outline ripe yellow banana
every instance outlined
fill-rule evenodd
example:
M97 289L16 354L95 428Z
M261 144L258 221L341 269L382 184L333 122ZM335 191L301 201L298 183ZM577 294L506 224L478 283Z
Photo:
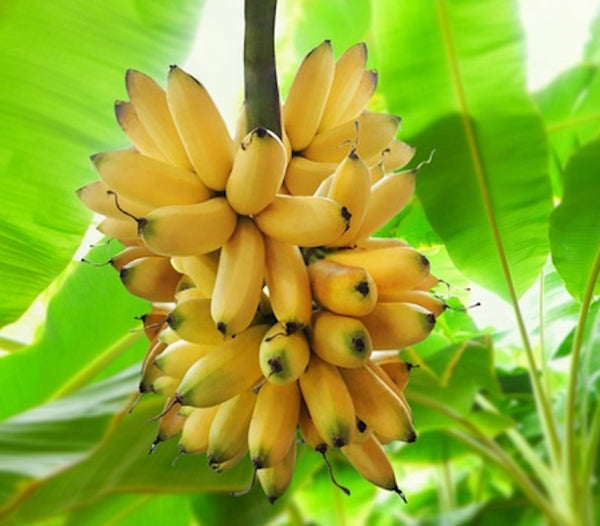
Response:
M163 413L159 420L157 434L150 448L150 453L152 453L159 443L166 441L178 435L181 431L186 418L179 413L180 406L177 404L173 404L173 398L167 398L166 402L164 406Z
M378 299L378 289L372 277L364 268L345 265L326 259L318 259L309 264L308 268L313 296L316 302L327 309L339 314L351 316L364 316L373 310Z
M343 123L323 131L317 134L306 149L301 153L306 157L314 161L327 162L341 162L352 149L356 149L356 153L362 158L368 159L385 149L393 139L398 129L400 122L400 117L390 114L365 112L354 120Z
M381 165L383 174L388 174L403 167L411 161L416 152L415 148L398 139L394 139L381 153L365 161L369 167L373 167L377 165Z
M299 379L302 396L305 402L313 422L319 433L329 446L340 447L352 441L356 424L356 419L353 401L337 367L325 361L313 354L305 373Z
M259 227L267 236L282 242L305 247L311 247L325 245L335 242L349 227L351 223L351 215L349 211L338 203L326 197L306 196L294 196L278 194L270 205L255 217L256 222Z
M282 142L276 134L266 128L258 127L246 135L235 155L232 168L226 187L227 198L231 206L241 215L250 215L257 214L267 206L274 198L283 181L286 163L286 152Z
M411 246L406 242L397 238L387 238L369 237L369 238L357 240L356 244L356 248L363 250L372 250L381 248L396 247L404 247Z
M150 77L138 71L130 69L126 74L126 87L131 101L139 120L156 145L171 164L191 171L192 166L179 136L171 115L168 105L165 91Z
M396 390L401 393L405 389L409 382L410 372L415 366L410 363L402 361L397 356L380 360L375 360L369 363L369 367L383 379L386 377L394 384Z
M249 388L257 384L262 376L258 361L258 348L268 328L268 325L256 325L249 328L232 339L228 340L199 360L187 371L177 389L176 400L183 405L191 405L197 407L207 407L221 403Z
M288 333L283 325L278 323L272 326L266 334L259 347L259 362L263 374L269 381L279 385L284 385L296 381L307 367L310 357L310 347L303 331Z
M91 158L93 164L103 181L120 196L153 208L170 205L199 203L208 199L212 193L195 174L182 168L155 160L133 150L119 150L95 154Z
M415 289L411 289L394 292L387 294L380 295L379 300L384 303L393 302L404 302L419 305L432 313L436 318L443 313L447 306L445 301L427 291Z
M293 80L282 109L283 126L289 138L294 151L300 151L307 147L313 138L322 116L333 79L335 70L335 60L330 41L326 40L321 44L313 49L304 59L299 67Z
M238 462L248 450L248 432L257 397L256 393L250 388L222 403L211 425L208 441L207 459L209 467L215 471L220 472L230 468Z
M156 254L171 256L187 256L212 252L225 244L234 232L237 224L237 215L229 205L226 199L222 197L217 197L195 204L165 206L154 210L138 221L138 230L145 244Z
M179 442L179 449L181 453L188 454L200 454L206 452L208 447L209 431L212 423L220 406L216 405L211 407L194 408L189 411L186 417L183 425Z
M434 327L436 319L434 314L419 305L401 302L392 302L388 303L378 303L372 312L361 319L371 335L374 349L400 349L419 342L425 339Z
M297 447L295 442L292 442L285 455L281 461L271 467L261 469L257 471L258 480L262 488L270 503L273 504L278 498L282 496L289 486L291 482L294 470L296 458L296 453Z
M336 125L346 109L352 100L361 81L367 58L367 48L364 42L360 42L347 49L336 61L334 75L325 107L318 127L318 131L330 128Z
M173 269L168 258L153 256L137 258L123 267L120 271L119 275L122 282L130 293L137 296L152 302L169 302L174 300L175 291L181 275Z
M140 245L140 239L138 235L137 228L135 221L130 218L120 219L115 219L111 217L105 217L97 226L97 230L106 236L111 238L116 239L126 246Z
M292 195L313 195L321 183L337 169L337 163L317 162L301 156L293 156L288 164L284 181L286 186Z
M172 66L168 75L167 96L167 102L177 130L196 174L207 187L217 191L223 191L232 165L234 146L226 125L212 99L202 84L177 66Z
M211 314L217 329L225 335L234 335L243 331L250 325L257 311L263 286L263 280L265 272L265 252L263 235L250 217L240 217L235 231L221 250L219 262L211 304Z
M357 368L340 368L340 372L354 403L356 414L372 431L397 440L412 442L416 439L416 434L413 426L411 413L404 401L398 396L396 392L381 379L369 367L365 365Z
M216 345L202 344L197 344L189 342L185 340L178 340L167 345L166 349L157 356L154 363L162 370L164 374L178 378L182 378L190 367L198 360L206 355L217 347Z
M109 262L115 270L119 271L126 265L139 258L144 257L153 256L154 254L143 245L135 245L126 247L122 250L110 258Z
M269 293L270 306L275 317L285 328L286 332L291 333L307 325L310 321L312 310L312 302L311 287L307 269L298 246L278 241L265 235L265 280Z
M361 367L370 356L372 351L372 345L370 336L365 326L358 318L336 314L328 311L320 311L315 313L311 324L310 337L312 350L322 359L332 364L346 368Z
M169 313L166 319L168 326L174 330L180 338L195 343L200 344L217 345L223 343L224 337L216 328L212 319L210 311L210 306L211 302L210 298L200 298L196 297L187 299L178 303L174 309Z
M101 180L98 180L78 189L76 193L77 196L87 208L99 214L116 219L124 219L127 217L116 205L115 197L108 185ZM137 202L130 199L123 198L119 198L119 203L122 209L126 210L134 216L141 216L151 211L152 207Z
M374 70L363 71L358 87L350 102L340 117L337 124L340 124L357 118L365 109L369 101L373 95L376 89L378 81L378 73Z
M180 380L179 378L173 377L167 375L163 375L154 379L151 384L150 388L152 392L160 396L165 397L172 398L175 393Z
M251 460L256 470L272 467L281 462L295 438L296 429L299 415L301 398L298 383L294 382L283 385L277 385L271 382L265 382L259 390L248 433L248 445Z
M116 101L114 107L115 115L120 126L124 132L131 141L134 147L141 153L147 156L163 162L169 162L153 139L144 127L139 118L132 103L124 101Z
M414 287L415 289L420 290L429 291L440 283L440 279L432 274L430 274L427 276Z
M219 252L215 251L210 253L179 257L172 258L172 264L178 271L189 276L197 288L208 297L212 296L217 272L219 256Z

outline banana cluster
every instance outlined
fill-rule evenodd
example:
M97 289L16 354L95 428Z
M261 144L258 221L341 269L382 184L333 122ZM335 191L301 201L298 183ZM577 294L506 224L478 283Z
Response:
M410 408L404 395L410 366L399 360L397 351L426 338L446 304L429 291L438 283L426 257L400 240L372 238L373 233L397 214L413 196L417 169L399 170L412 159L415 149L396 139L400 118L364 109L377 86L377 73L366 69L366 48L363 43L350 47L336 60L329 40L308 53L299 68L282 108L282 137L262 127L247 131L242 113L235 138L231 137L221 116L205 88L182 69L171 66L165 91L148 76L130 69L125 77L129 100L115 103L116 119L134 147L101 153L90 158L101 179L77 190L84 205L105 217L97 228L126 247L110 260L128 291L154 304L144 322L150 345L143 362L140 393L152 392L167 398L154 446L178 435L180 452L190 454L206 453L208 465L217 472L230 469L248 454L257 479L272 502L289 486L294 467L298 435L321 455L337 447L368 481L402 495L382 445L396 440L412 442L416 437Z

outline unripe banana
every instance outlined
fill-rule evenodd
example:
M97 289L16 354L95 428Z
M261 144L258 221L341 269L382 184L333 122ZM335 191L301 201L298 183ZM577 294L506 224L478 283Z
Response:
M108 185L103 180L98 180L80 188L76 192L77 196L87 208L99 214L116 219L126 219L127 217L116 205L115 196ZM129 199L119 197L119 203L121 208L136 216L140 216L146 214L153 208Z
M306 149L301 153L306 157L314 161L327 162L340 162L352 149L356 149L356 153L362 158L368 159L385 149L395 136L400 123L400 117L390 114L365 112L353 121L349 121L323 131L317 134Z
M280 386L270 382L265 382L259 390L248 433L248 445L251 460L256 470L272 467L281 462L295 438L301 399L297 381Z
M263 235L252 219L245 217L240 217L235 231L221 250L213 294L211 302L211 314L217 328L223 335L235 335L245 330L251 323L257 311L263 286L263 280L265 272L265 252Z
M282 496L291 483L295 465L296 457L296 452L297 446L293 441L283 459L277 464L271 467L261 469L257 471L258 480L262 488L270 503L273 504L278 498Z
M200 454L206 452L208 448L210 428L220 406L216 405L211 407L193 408L187 415L183 426L179 443L179 449L181 453L188 454Z
M257 396L253 389L248 389L222 403L211 425L208 442L207 459L209 467L218 472L231 468L241 459L248 449L248 432Z
M159 161L143 155L133 150L118 150L94 154L91 158L92 163L103 181L118 195L152 208L169 205L198 203L207 200L211 195L210 191L199 179L194 173L176 166Z
M278 241L265 235L265 282L269 291L269 298L272 311L278 321L285 327L285 331L291 333L309 324L312 311L312 302L311 287L307 269L301 252L298 246Z
M185 340L179 340L168 345L164 351L156 357L155 364L162 370L164 374L178 378L182 378L190 367L198 360L206 355L217 347L216 345L198 344L192 343Z
M159 443L166 441L178 435L181 431L186 418L179 414L180 405L173 403L174 399L172 398L168 398L164 406L162 415L159 420L157 434L151 446L150 451L151 454Z
M178 271L189 276L199 290L208 297L212 296L218 266L219 256L219 252L216 251L204 254L198 254L190 256L176 257L172 258L172 264Z
M268 325L257 325L249 328L232 339L226 341L213 351L197 361L187 372L179 385L176 395L177 401L183 405L191 405L197 407L207 407L221 403L249 388L257 384L262 376L258 361L258 349L261 341L268 328Z
M313 317L310 334L311 346L314 352L324 360L340 367L350 368L363 366L365 361L370 357L372 349L371 338L365 326L358 318L336 314L328 311L318 311Z
M349 227L351 223L351 215L349 211L338 203L325 197L307 196L292 196L278 194L270 205L255 217L256 222L259 227L267 236L282 242L305 247L320 246L335 242Z
M353 438L356 419L353 401L337 367L325 361L313 354L305 373L299 378L299 382L302 394L310 415L319 433L329 446L340 447L349 443Z
M259 347L259 362L263 374L269 381L279 385L284 385L296 381L305 370L310 359L310 347L303 331L288 333L283 325L275 324L266 334Z
M395 302L404 302L419 305L432 313L436 318L443 313L447 306L447 304L440 298L427 291L415 289L411 289L409 290L403 290L386 294L380 295L379 299L382 303Z
M336 124L340 124L357 118L365 109L376 89L378 81L378 76L377 71L372 70L363 71L359 84L353 97Z
M229 205L226 199L222 197L217 197L195 204L165 206L154 210L138 222L138 230L145 243L155 254L173 256L187 256L211 252L223 246L232 235L237 225L237 215Z
M284 145L277 135L268 129L258 127L246 135L235 155L231 172L226 187L226 195L231 206L241 215L251 215L259 213L273 200L282 183L285 174L286 156Z
M226 126L218 110L204 86L193 77L176 66L171 66L168 78L167 95L168 105L176 127L184 147L195 171L202 182L208 187L217 191L224 191L233 160L234 145Z
M173 301L176 288L181 275L173 269L168 258L153 256L139 258L125 265L120 271L119 275L122 282L130 293L134 295L153 302L168 302Z
M364 316L373 310L378 299L378 291L376 283L368 272L364 268L345 265L326 259L317 259L308 266L312 292L315 301L327 309L336 313L351 316Z
M419 342L425 339L434 327L436 319L434 314L417 304L398 302L390 303L378 303L372 312L361 319L371 335L374 349L400 349Z
M282 109L282 115L283 125L289 138L294 151L300 151L307 147L313 138L323 113L334 76L335 68L335 60L330 41L326 40L321 44L313 49L304 59L297 71L291 85Z
M372 431L397 440L412 442L417 438L413 425L410 411L401 398L381 379L367 366L355 368L340 368L340 372L354 403L356 414Z
M126 72L126 87L131 101L139 120L153 141L170 163L188 170L192 169L191 164L178 134L169 109L165 92L152 78L140 72L130 69Z
M217 345L223 343L223 335L216 328L212 319L210 311L210 306L211 302L210 298L190 298L177 304L175 308L171 311L166 319L167 324L176 332L179 337L190 342L200 344Z
M115 115L120 126L124 132L131 141L134 147L141 153L147 156L163 162L169 162L153 139L144 127L139 118L132 103L124 101L116 101L114 107Z
M97 225L97 230L106 236L117 240L126 246L135 246L140 244L140 239L138 235L136 223L131 218L119 219L115 219L111 217L106 217Z
M288 164L284 181L286 186L292 195L313 195L323 180L333 173L337 167L337 163L324 163L313 161L301 156L293 156Z

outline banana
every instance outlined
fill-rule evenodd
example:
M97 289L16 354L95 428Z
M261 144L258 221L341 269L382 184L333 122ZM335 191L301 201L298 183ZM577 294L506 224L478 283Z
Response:
M446 302L440 298L432 294L427 291L415 289L403 290L387 294L380 295L379 299L382 303L393 302L402 302L416 304L430 311L436 318L444 312L447 307Z
M353 400L357 417L363 421L372 431L397 440L412 442L417 438L412 421L412 416L409 409L395 391L366 366L356 368L340 368L340 373Z
M204 254L198 254L190 256L176 257L172 258L172 264L178 271L189 276L199 290L208 297L212 296L217 272L219 256L219 252L216 251Z
M371 275L377 286L378 294L382 295L400 290L412 288L419 283L429 274L430 264L426 257L411 247L393 246L384 248L369 250L354 249L329 252L325 254L325 259L346 265L362 267Z
M430 274L427 276L414 287L415 289L420 290L429 291L436 286L442 281L432 274Z
M250 388L222 403L211 425L208 441L207 459L209 467L218 472L228 469L237 463L248 450L248 432L257 397L256 393Z
M368 237L368 238L357 240L356 246L355 248L362 250L372 250L381 248L396 247L404 247L411 246L406 242L397 238L388 238Z
M336 61L334 75L325 107L318 127L318 131L330 128L339 122L340 118L352 100L361 81L367 58L367 48L364 42L360 42L347 49Z
M329 446L340 447L352 441L356 424L356 419L353 401L337 367L325 361L313 354L306 370L299 378L299 383L303 398L316 429Z
M376 283L368 272L364 268L345 265L326 259L317 259L309 264L308 269L312 293L315 301L325 308L338 314L361 317L372 311L378 299L378 291Z
M151 445L150 449L150 453L152 453L159 443L166 441L178 435L181 431L186 418L179 414L180 405L176 404L173 404L173 398L168 398L164 406L163 413L159 420L157 435Z
M147 366L143 365L141 378L138 387L139 392L142 394L153 392L153 385L156 380L165 375L150 361Z
M310 322L312 310L312 302L311 287L308 272L301 252L298 246L278 241L265 235L265 282L268 289L271 309L276 318L285 328L285 332L290 333L302 328Z
M303 331L288 333L282 324L275 324L268 330L259 347L259 363L264 376L271 382L280 385L284 385L296 381L305 370L310 359L310 347Z
M390 143L381 153L365 161L368 166L371 167L378 165L382 165L382 171L387 174L403 167L411 161L416 152L417 149L398 139L394 139Z
M258 361L258 348L268 328L268 325L256 325L249 328L232 339L228 340L199 360L188 370L178 387L175 397L180 404L198 407L207 407L221 403L249 388L257 384L262 376Z
M281 461L273 466L268 468L264 468L257 471L258 480L262 488L270 503L273 504L286 491L290 484L292 479L295 465L297 445L293 441L285 455Z
M390 221L394 216L400 212L413 197L415 188L415 178L416 170L410 170L402 172L389 174L376 182L371 188L370 197L364 214L362 223L356 234L356 239L362 239L367 237Z
M371 185L373 185L378 181L385 177L387 175L384 164L383 159L380 159L377 163L369 167L369 173Z
M209 432L213 421L219 409L218 405L209 407L193 408L188 414L183 425L179 442L179 451L184 454L200 454L207 451L209 443Z
M341 162L353 148L356 152L361 158L367 159L377 154L386 148L394 138L400 124L400 117L384 113L365 112L352 121L346 122L322 131L316 135L309 145L301 154L314 161L327 162Z
M351 215L349 211L338 203L328 198L313 196L294 196L278 194L270 205L255 217L256 224L267 236L282 242L305 247L320 246L335 242L349 227L351 223Z
M362 73L360 81L351 101L341 115L337 124L343 123L357 118L365 109L376 89L378 81L378 73L374 70L367 70Z
M406 499L403 492L398 488L393 468L382 446L372 433L366 440L360 443L353 443L343 447L341 450L358 472L368 481L379 487L396 492L406 503Z
M298 155L292 157L287 166L284 182L292 195L313 195L324 179L333 174L337 167L337 163L317 162Z
M189 291L196 288L195 284L192 279L188 276L184 274L185 275L181 275L176 287L174 296L176 303L182 295L186 295L185 291Z
M173 310L168 315L166 319L168 326L176 332L179 337L190 342L198 344L218 345L223 343L223 335L216 329L210 313L210 306L211 302L210 298L201 298L195 297L179 302Z
M108 185L101 180L98 180L80 188L76 192L77 196L87 208L99 214L116 219L125 219L126 215L116 206L115 196L111 193ZM146 214L153 209L149 206L124 198L119 198L119 203L123 210L126 210L133 215L140 216Z
M138 220L138 231L147 247L156 254L170 256L188 256L211 252L223 246L233 234L237 224L237 215L229 205L226 199L222 197L216 197L199 203L165 206L154 210L146 216Z
M311 347L318 356L329 363L346 368L361 367L370 356L372 351L372 345L370 336L365 326L358 318L336 314L328 311L319 311L314 314L311 326L310 335Z
M154 362L161 370L164 374L178 378L182 378L190 367L198 360L206 355L217 347L216 345L202 344L197 344L189 342L185 340L178 340L167 345L166 349L157 356Z
M284 145L277 135L266 128L258 127L246 135L235 155L233 162L233 167L226 186L226 195L231 206L241 215L250 215L257 214L267 206L274 198L283 181L286 164L286 154Z
M419 342L425 339L434 327L436 320L435 315L426 309L416 304L400 302L392 302L390 303L378 303L372 312L361 319L371 335L374 349L400 349Z
M120 279L130 293L141 298L154 302L168 302L173 301L177 285L182 275L173 269L168 258L153 256L148 256L136 259L122 267L119 273Z
M98 153L91 156L92 164L104 182L118 195L151 208L179 204L190 204L202 202L210 198L211 192L194 173L176 166L171 165L146 156L133 150L117 150Z
M154 365L154 359L166 348L166 344L160 341L153 341L149 347L147 352L142 362L141 373L142 377L140 387L144 386L144 390L140 389L143 393L148 391L153 380L158 377L163 375L164 373Z
M225 335L235 335L245 330L250 324L256 314L260 299L265 271L265 256L264 239L261 232L256 226L253 220L247 217L240 217L235 232L223 247L220 256L211 303L211 314L217 329Z
M323 180L319 185L315 191L313 195L321 197L328 197L330 189L332 185L334 174L332 173Z
M294 151L300 151L306 148L314 137L325 107L335 73L335 60L330 41L326 40L321 44L313 49L304 59L298 69L291 85L282 109L283 126L289 138Z
M248 432L248 445L251 460L256 470L275 466L282 461L295 438L296 429L299 415L301 398L298 383L294 382L283 385L277 385L271 382L265 382L261 387L258 393Z
M169 311L165 308L154 305L151 310L151 311L138 317L143 322L143 328L146 337L152 345L155 344L161 332L167 327L165 322Z
M115 102L114 109L117 121L123 131L132 143L136 150L145 155L163 162L169 162L153 139L148 133L141 122L132 103L120 100Z
M375 360L369 364L369 367L383 379L386 376L393 384L400 394L405 389L408 384L411 370L415 367L413 364L399 360L397 356L381 360Z
M187 170L191 170L192 166L181 141L174 123L169 109L165 92L152 78L138 71L129 69L126 74L126 87L131 103L140 122L147 133L169 162Z
M110 217L106 217L96 226L97 230L106 236L117 240L126 246L132 246L139 245L140 239L138 235L136 223L131 218L119 219L115 219Z
M188 157L198 177L207 187L217 191L224 191L233 161L234 144L221 115L204 86L193 77L178 67L171 66L168 78L167 91L166 95L169 109Z
M191 299L203 299L210 298L210 295L205 293L206 292L194 286L190 286L190 287L182 289L178 288L175 295L175 300L177 304L182 303ZM190 279L186 274L182 277L185 278Z
M126 247L112 257L109 262L113 268L119 272L124 266L139 258L155 255L143 245L135 245Z
M158 340L163 343L167 345L174 343L181 340L181 339L173 329L167 325L162 329L160 331L158 335Z
M158 395L163 397L172 398L175 393L180 379L165 375L163 375L158 377L153 380L150 386L150 390L154 393Z

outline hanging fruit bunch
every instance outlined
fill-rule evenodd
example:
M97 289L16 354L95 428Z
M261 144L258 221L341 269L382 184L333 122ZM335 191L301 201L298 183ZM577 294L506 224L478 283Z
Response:
M165 91L148 76L130 69L125 77L129 101L115 103L117 120L134 147L91 156L100 178L77 192L84 205L106 217L97 228L126 247L111 260L128 292L152 302L154 308L144 319L150 345L142 367L140 390L166 397L154 446L178 435L181 453L206 453L208 465L217 472L230 469L248 454L255 474L271 502L284 492L292 477L298 437L324 456L330 448L339 448L360 473L372 483L402 495L382 445L396 440L411 442L416 439L410 407L403 393L411 366L399 360L397 351L425 339L446 305L428 291L438 283L425 256L399 239L374 239L373 233L400 212L413 195L416 169L401 170L413 157L414 149L396 138L400 120L397 116L365 110L377 84L377 73L366 69L366 46L361 43L347 49L336 61L329 40L308 53L299 67L281 111L281 135L260 125L247 131L243 114L234 140L204 86L180 68L171 66Z

